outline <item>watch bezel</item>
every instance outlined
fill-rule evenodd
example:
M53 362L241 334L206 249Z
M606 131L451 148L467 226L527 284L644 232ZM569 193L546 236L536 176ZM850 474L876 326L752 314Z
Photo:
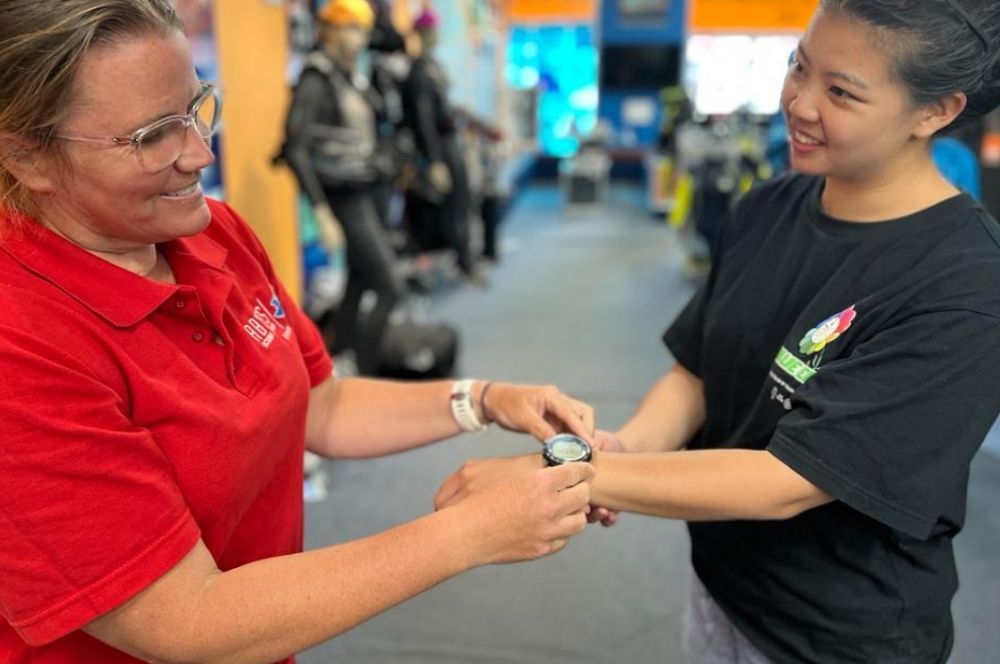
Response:
M563 433L551 437L544 442L542 451L542 455L548 466L555 466L567 463L589 462L592 458L593 450L589 443L582 438L573 434ZM578 458L564 458L559 456L554 452L554 448L557 443L564 442L569 440L579 445L584 452Z

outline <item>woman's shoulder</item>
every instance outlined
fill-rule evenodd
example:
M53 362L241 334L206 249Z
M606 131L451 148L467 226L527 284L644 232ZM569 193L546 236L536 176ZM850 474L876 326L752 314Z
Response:
M793 223L806 212L816 199L816 192L821 185L821 180L814 177L797 174L787 174L757 184L749 190L734 204L723 231L723 247L754 238L761 238L772 233L776 227L788 223Z
M1000 223L977 201L967 194L963 194L962 198L967 204L965 219L971 233L975 235L978 239L982 239L988 250L1000 260Z
M933 310L969 310L1000 318L1000 238L1000 225L971 197L964 194L949 201L941 208L940 216L926 232L911 233L897 244L897 249L913 266L904 279L913 284L915 294L913 304L918 307Z
M960 197L966 204L959 208L959 217L954 225L955 230L952 236L956 245L955 251L974 258L978 264L989 264L989 278L997 277L993 285L1000 283L1000 225L981 204L966 193Z
M0 250L0 269L4 270L6 278L0 279L0 356L4 372L12 375L20 373L15 367L30 365L38 368L47 367L56 372L70 370L82 376L101 377L107 384L116 384L120 376L119 368L108 349L107 326L99 315L58 285L36 275L14 261L4 261L5 254Z
M978 201L966 193L962 193L946 200L913 216L913 219L923 223L927 233L908 233L905 239L910 243L918 245L927 244L931 255L940 257L959 256L964 260L953 261L960 265L977 256L982 260L1000 265L1000 225Z

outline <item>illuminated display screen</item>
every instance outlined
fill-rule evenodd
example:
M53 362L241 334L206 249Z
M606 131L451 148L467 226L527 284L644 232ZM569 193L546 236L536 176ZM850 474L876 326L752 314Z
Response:
M742 108L752 113L768 115L778 112L780 104L780 92L787 69L789 55L796 49L799 38L791 35L765 36L732 35L693 35L688 38L682 70L683 83L693 101L695 111L705 115L728 114Z
M593 40L593 30L588 26L554 26L532 27L521 26L511 29L505 76L507 84L517 90L537 90L537 137L543 152L556 156L567 156L575 153L579 146L578 136L590 134L598 122L598 55Z

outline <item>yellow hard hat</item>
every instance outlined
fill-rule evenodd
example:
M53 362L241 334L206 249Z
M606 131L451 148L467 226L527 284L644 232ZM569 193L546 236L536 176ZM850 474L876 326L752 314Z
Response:
M375 19L373 10L367 0L332 0L319 12L318 19L324 22L335 25L357 24L368 30L372 29Z

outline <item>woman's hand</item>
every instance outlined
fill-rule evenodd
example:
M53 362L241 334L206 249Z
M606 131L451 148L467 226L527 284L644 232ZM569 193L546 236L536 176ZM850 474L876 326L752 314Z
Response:
M475 543L474 564L506 563L543 557L564 548L569 538L586 528L591 482L595 471L590 464L576 463L550 468L543 467L539 454L530 456L470 462L445 482L435 499L435 508L460 510L464 512L464 521L472 529L468 540Z
M594 411L589 405L566 395L554 386L517 385L506 383L493 383L487 385L480 394L480 405L482 413L487 421L491 421L508 430L529 433L540 441L567 431L591 441L594 434Z
M435 510L439 510L461 501L474 493L479 492L492 485L506 482L516 477L526 475L545 468L545 464L540 454L529 454L520 456L470 460L465 463L442 483L434 499Z

